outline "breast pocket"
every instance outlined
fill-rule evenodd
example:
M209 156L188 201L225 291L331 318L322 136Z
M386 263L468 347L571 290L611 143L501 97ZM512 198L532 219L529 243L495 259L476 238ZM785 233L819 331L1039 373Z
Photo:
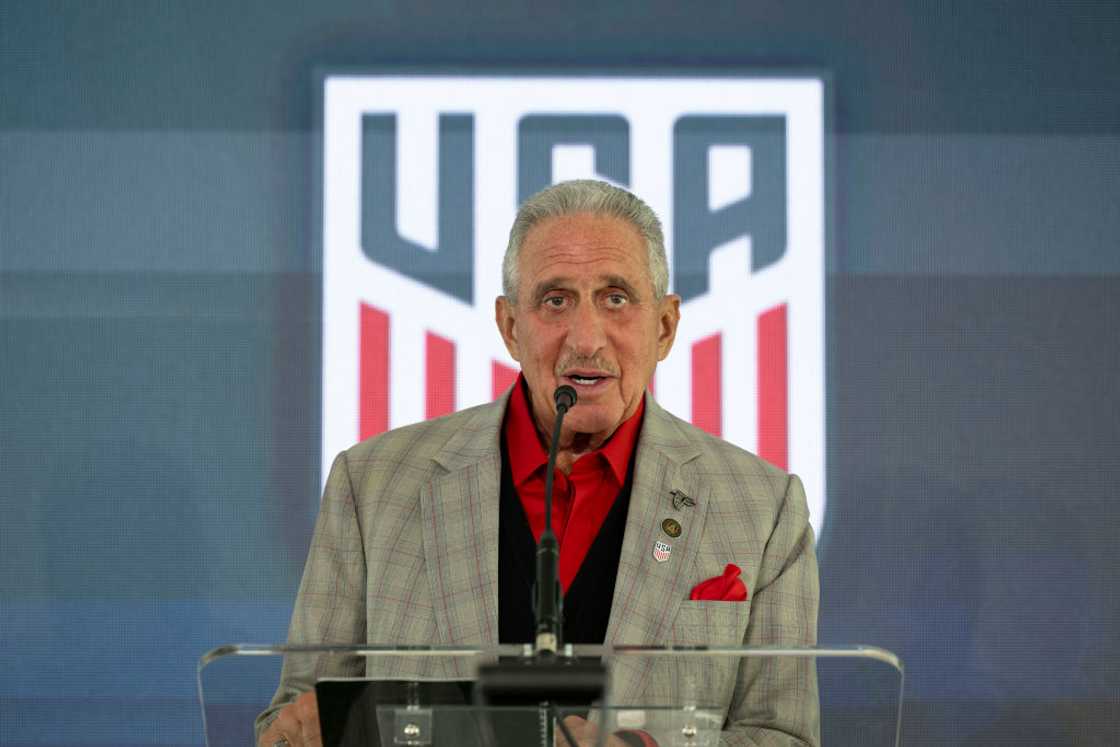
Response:
M698 652L691 652L679 657L657 657L644 677L646 699L651 703L678 704L689 700L704 708L714 708L716 713L725 715L734 689L740 658L734 654L714 656ZM665 643L681 646L737 647L742 645L750 613L750 602L685 601L680 603L671 631L671 640Z
M673 628L673 643L679 645L696 645L737 646L742 644L750 614L750 600L740 602L716 601L687 601L681 602Z

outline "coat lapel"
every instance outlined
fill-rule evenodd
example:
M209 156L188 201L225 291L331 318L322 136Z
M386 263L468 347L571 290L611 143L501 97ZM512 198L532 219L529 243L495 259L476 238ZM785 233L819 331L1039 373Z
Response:
M506 402L503 398L491 405L478 408L474 417L452 434L436 460L444 471L429 482L420 493L422 533L439 643L445 645L498 645L498 578L500 463L499 431Z
M692 569L701 540L709 501L709 489L685 466L701 452L669 415L647 396L647 411L639 443L631 499L606 637L608 645L662 645L671 639L671 631L680 603L688 597L693 579ZM613 687L616 703L637 702L649 660L636 657L618 657L613 668ZM675 519L682 527L681 535L673 539L662 529L662 522L668 518ZM672 491L681 491L695 501L695 506L673 507ZM671 551L667 560L659 563L654 556L654 544L659 541L669 544Z

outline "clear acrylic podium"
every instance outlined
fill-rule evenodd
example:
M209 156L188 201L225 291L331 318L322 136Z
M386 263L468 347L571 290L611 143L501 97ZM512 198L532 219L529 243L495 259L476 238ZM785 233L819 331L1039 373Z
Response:
M868 646L793 648L566 646L564 656L604 661L610 682L606 700L590 707L542 709L538 706L483 706L466 696L447 699L448 688L469 688L481 665L526 658L531 653L526 646L504 645L493 648L358 646L239 645L220 646L204 655L198 665L198 685L207 746L213 747L254 745L254 720L266 709L279 683L282 662L315 663L323 687L365 692L351 707L361 709L375 736L362 743L380 747L499 747L541 744L557 719L576 714L602 727L603 732L639 729L651 735L661 747L717 747L723 726L723 700L730 686L718 676L740 670L762 673L751 686L764 687L774 666L792 666L818 680L821 745L874 747L900 744L904 673L901 661L890 651ZM619 693L614 683L634 681L637 672L644 686Z

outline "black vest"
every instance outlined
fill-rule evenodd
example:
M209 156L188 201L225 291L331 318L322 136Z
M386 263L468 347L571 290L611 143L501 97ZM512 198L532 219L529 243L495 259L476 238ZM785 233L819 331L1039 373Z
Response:
M636 445L627 469L626 480L563 599L562 643L601 644L605 641L631 493L635 457L637 450ZM500 499L499 586L499 643L532 643L535 638L533 604L536 561L536 544L525 512L513 481L504 435L501 440L502 456L502 475Z

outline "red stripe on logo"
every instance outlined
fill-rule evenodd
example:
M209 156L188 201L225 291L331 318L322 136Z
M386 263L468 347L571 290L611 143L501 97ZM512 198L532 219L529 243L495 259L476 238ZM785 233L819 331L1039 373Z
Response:
M360 308L359 413L359 439L365 439L389 430L389 315L363 303Z
M788 469L788 384L787 307L784 303L759 315L757 326L758 358L758 431L759 456L782 469Z
M493 360L492 365L492 399L496 400L506 392L513 384L518 374L518 370L497 362Z
M429 332L426 335L425 347L426 361L426 418L430 419L455 412L455 344L450 340Z
M720 436L722 431L721 336L719 333L695 342L692 347L692 424L715 436Z

